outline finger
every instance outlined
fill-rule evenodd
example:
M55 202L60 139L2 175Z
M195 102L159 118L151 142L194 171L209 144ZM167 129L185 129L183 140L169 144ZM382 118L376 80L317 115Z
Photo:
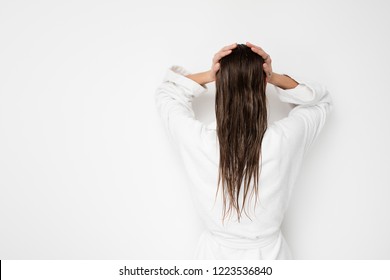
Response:
M222 50L226 50L233 49L236 47L237 47L237 43L232 43L234 44L228 45L222 48Z
M271 67L267 66L269 65L265 63L263 65L263 70L267 75L268 76L271 72L272 74L272 70Z
M216 54L215 55L213 59L213 63L217 63L221 58L231 53L233 51L231 50L227 50L225 51L221 51Z
M271 65L270 65L266 63L262 64L264 65L263 68L267 71L272 71L272 69Z
M265 62L270 62L270 57L265 51L255 48L251 48L251 50L261 56Z
M253 45L252 44L251 49L257 53L261 52L259 53L265 53L265 51L260 47Z
M213 69L216 73L220 68L220 63L216 63L213 68Z
M227 50L229 51L220 52L216 53L213 59L213 63L215 64L216 63L223 57L232 52L230 51L232 50Z
M252 48L256 48L261 50L264 51L261 47L253 44L249 42L246 42L247 46L251 47Z
M264 56L263 58L264 62L268 64L272 63L271 62L271 59L269 55L267 53L265 58Z
M253 51L263 57L264 60L265 58L265 60L269 58L269 55L260 47L253 44L249 42L246 42L247 46L251 47L252 51Z
M255 45L249 42L246 42L246 45L249 47L257 47Z
M234 43L232 44L224 47L220 50L223 51L233 49L236 47L237 47L237 43Z
M259 55L264 59L267 59L268 55L266 52L261 49L260 49L253 47L252 46L251 50Z

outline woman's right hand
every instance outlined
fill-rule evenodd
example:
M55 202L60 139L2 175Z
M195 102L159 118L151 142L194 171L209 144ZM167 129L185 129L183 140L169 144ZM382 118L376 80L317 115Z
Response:
M266 80L268 83L271 79L273 75L272 66L272 60L270 56L260 47L252 44L253 43L247 42L246 41L246 45L251 48L251 50L261 56L263 59L264 60L263 69L266 74Z
M209 73L210 73L211 81L215 81L216 72L220 69L220 65L219 61L224 57L228 55L233 51L231 50L237 47L237 43L233 43L233 44L223 47L220 51L215 54L213 58L212 63L211 69Z

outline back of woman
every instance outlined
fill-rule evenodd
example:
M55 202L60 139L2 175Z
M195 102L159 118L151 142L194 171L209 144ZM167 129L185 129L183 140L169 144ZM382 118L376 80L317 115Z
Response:
M156 92L156 104L164 125L174 144L178 148L191 183L192 195L200 216L205 223L206 229L200 237L195 257L199 259L291 259L292 255L280 229L287 206L304 157L319 134L332 108L332 101L326 88L317 83L278 74L273 72L270 57L259 47L247 42L246 46L234 44L225 47L214 56L212 67L209 71L193 74L188 73L183 67L173 66L168 70L163 82ZM216 81L216 121L208 126L197 120L192 109L192 99L207 92L205 84ZM284 119L268 124L268 106L266 98L266 88L267 82L275 87L277 95L281 101L296 105Z

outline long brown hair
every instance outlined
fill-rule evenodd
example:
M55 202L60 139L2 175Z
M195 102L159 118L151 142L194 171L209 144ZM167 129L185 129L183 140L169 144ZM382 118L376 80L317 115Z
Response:
M235 210L239 222L243 211L249 217L245 209L249 190L252 198L254 193L257 201L258 195L258 184L261 165L261 149L263 137L267 128L266 79L263 69L264 58L253 52L248 46L239 43L231 53L220 60L220 68L216 75L216 98L215 102L216 116L216 125L220 154L217 194L221 183L223 191L223 220ZM241 207L239 202L240 190L244 187Z

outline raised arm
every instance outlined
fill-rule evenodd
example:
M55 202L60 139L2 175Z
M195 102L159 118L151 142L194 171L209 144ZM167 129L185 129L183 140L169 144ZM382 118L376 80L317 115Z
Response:
M247 41L246 45L251 48L251 50L261 56L264 60L263 69L267 76L267 82L276 86L283 89L291 89L295 88L298 84L296 81L287 75L283 74L274 73L272 69L272 60L270 56L260 47L253 44Z
M324 125L327 118L333 107L333 103L327 88L317 82L302 80L303 79L296 80L287 75L274 73L272 70L272 61L269 55L260 47L247 42L247 45L256 53L263 57L264 60L263 69L267 76L267 81L271 84L275 86L278 98L283 102L296 105L289 113L287 117L272 124L278 127L282 131L289 146L298 154L304 155L312 145L318 136Z
M203 72L202 72L186 75L186 77L192 80L201 85L204 85L213 81L211 73L211 70Z
M207 88L185 77L190 74L185 68L177 65L174 65L168 69L162 82L155 92L155 101L159 115L161 118L166 130L173 140L180 144L186 144L190 145L191 138L195 138L200 135L202 128L202 123L196 120L192 105L192 100L196 97L207 91Z
M285 74L272 73L271 79L269 81L270 84L274 84L273 85L285 90L288 89L292 89L298 86L299 83L293 79L289 76Z

